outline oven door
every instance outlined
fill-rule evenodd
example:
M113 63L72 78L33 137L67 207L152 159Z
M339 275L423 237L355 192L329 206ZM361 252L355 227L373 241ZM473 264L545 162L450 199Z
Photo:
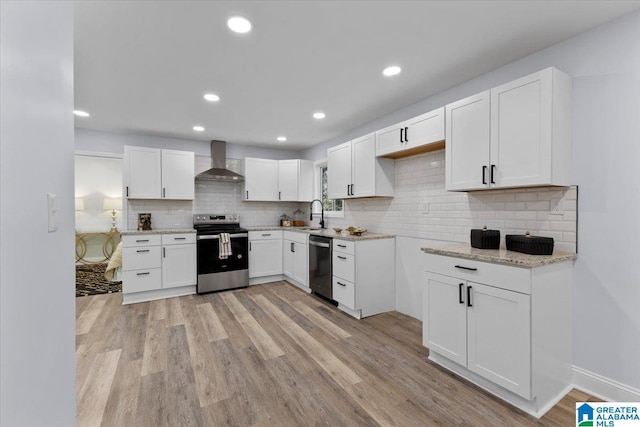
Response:
M230 234L230 239L232 255L225 259L219 259L219 235L197 235L197 269L198 275L201 275L248 269L248 233L239 233L237 234Z

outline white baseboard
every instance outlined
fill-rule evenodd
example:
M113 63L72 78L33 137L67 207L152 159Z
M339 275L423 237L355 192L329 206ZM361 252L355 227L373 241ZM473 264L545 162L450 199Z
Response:
M573 366L573 382L574 388L606 401L621 402L633 402L640 401L640 390L634 388L578 367Z

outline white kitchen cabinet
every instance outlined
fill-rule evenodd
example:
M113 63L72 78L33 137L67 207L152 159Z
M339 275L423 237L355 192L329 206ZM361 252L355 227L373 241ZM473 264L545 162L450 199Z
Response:
M460 191L549 185L566 186L571 184L571 108L572 86L571 77L551 67L446 106L446 189Z
M395 309L395 242L394 238L361 240L355 242L334 238L332 244L332 254L333 272L332 289L333 299L338 302L339 309L359 319L365 317L390 311Z
M162 199L162 193L161 150L152 148L124 146L124 165L123 169L124 175L125 197L133 199Z
M299 201L304 202L313 200L313 179L314 173L313 162L299 159L279 160L252 158L245 158L245 200L250 201Z
M249 231L249 279L256 278L283 275L283 232L279 231Z
M197 280L197 266L195 233L167 233L165 234L143 234L125 235L122 239L122 279L123 304L126 304L195 293Z
M123 178L125 190L125 196L130 199L164 199L193 200L195 187L194 178L195 157L193 152L148 148L142 147L124 146L124 157Z
M572 261L568 261L531 268L516 267L432 254L425 254L426 286L423 292L423 345L429 348L431 360L447 368L535 416L541 416L560 398L569 391L571 382L571 337Z
M197 284L197 259L195 235L163 235L162 258L162 288L171 288Z
M278 160L251 158L245 158L245 200L250 201L273 201L278 200Z
M278 200L283 201L289 201L310 202L313 198L313 189L314 169L313 162L308 160L294 159L288 160L278 160Z
M308 276L308 235L304 233L284 231L283 238L283 273L291 282L305 290L309 289Z
M400 158L425 152L443 148L445 136L445 109L442 107L421 115L385 128L376 132L376 155L380 157Z
M195 158L193 152L161 149L162 167L162 199L193 200L195 191L194 176Z
M377 158L375 154L375 136L373 133L328 149L327 153L328 179L328 198L333 199L368 197L392 197L394 193L394 164L392 159Z

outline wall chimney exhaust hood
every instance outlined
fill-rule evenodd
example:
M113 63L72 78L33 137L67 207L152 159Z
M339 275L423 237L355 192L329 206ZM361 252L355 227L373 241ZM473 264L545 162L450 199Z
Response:
M226 168L226 141L221 141L211 140L211 147L212 167L209 169L199 174L194 178L197 180L201 180L231 182L239 182L244 181L244 177L241 175Z

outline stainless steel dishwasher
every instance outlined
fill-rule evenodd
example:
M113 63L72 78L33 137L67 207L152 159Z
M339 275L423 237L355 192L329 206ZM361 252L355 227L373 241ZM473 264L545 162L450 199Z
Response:
M309 236L309 281L310 287L313 292L326 298L332 301L332 238L313 235Z

